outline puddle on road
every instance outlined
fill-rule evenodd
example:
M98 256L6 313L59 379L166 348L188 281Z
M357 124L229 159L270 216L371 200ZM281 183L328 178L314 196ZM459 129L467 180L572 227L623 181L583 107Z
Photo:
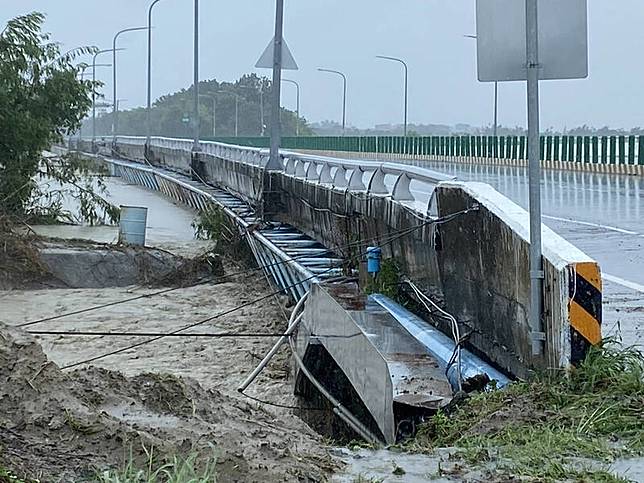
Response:
M145 409L138 406L128 405L120 405L118 406L107 406L99 408L99 410L117 419L136 425L142 425L150 427L165 429L172 429L178 427L182 421L178 417L171 415L163 415L150 412Z
M437 450L436 455L415 454L398 452L387 450L374 450L362 449L354 451L343 448L335 448L331 452L342 459L347 465L343 471L334 475L332 481L339 483L353 483L357 481L376 481L386 483L398 482L413 483L423 483L429 481L437 483L448 483L454 481L453 477L440 476L455 471L456 464L448 461L450 450ZM458 473L469 481L482 478L482 472L464 472L459 466Z

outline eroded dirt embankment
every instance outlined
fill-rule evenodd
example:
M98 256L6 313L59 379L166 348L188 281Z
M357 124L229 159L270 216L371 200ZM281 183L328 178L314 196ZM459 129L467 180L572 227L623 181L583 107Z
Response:
M194 379L162 374L143 373L129 378L116 372L94 367L64 373L46 357L36 340L20 330L7 327L3 324L0 328L0 440L2 447L1 463L19 474L45 481L81 481L85 478L92 478L97 468L121 466L130 453L144 467L147 459L144 448L154 448L158 455L173 455L196 451L206 457L217 456L217 469L222 481L270 481L290 477L316 480L326 472L322 468L328 463L322 451L313 451L309 454L290 444L288 436L272 415L213 388L205 389Z
M42 481L84 481L93 477L98 469L123 466L132 455L138 464L145 465L147 448L161 457L199 453L204 459L216 456L219 481L321 481L339 467L319 437L288 409L257 403L237 393L236 388L273 344L276 337L215 338L193 337L164 339L93 362L91 367L60 371L59 366L65 366L148 339L134 335L124 337L45 335L35 338L15 325L146 294L144 298L29 326L25 330L128 332L168 332L210 317L210 321L197 326L192 332L250 332L272 334L285 330L286 321L279 303L273 298L221 316L216 316L271 293L260 271L249 271L241 275L190 286L170 281L177 290L153 296L158 289L140 286L97 288L58 288L0 291L0 464L23 477L38 478ZM289 376L288 350L284 348L248 392L253 396L286 406L294 404ZM239 267L230 266L225 273L240 271Z

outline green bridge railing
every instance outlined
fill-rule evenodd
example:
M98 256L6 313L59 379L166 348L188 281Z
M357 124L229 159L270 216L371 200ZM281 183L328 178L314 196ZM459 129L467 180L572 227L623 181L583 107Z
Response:
M527 138L523 136L420 136L344 136L327 136L323 137L286 137L282 139L282 148L289 149L419 156L467 157L518 160L525 160L527 156ZM557 136L547 135L540 138L541 157L544 161L633 165L644 165L644 136ZM216 137L209 140L246 146L269 148L270 137Z

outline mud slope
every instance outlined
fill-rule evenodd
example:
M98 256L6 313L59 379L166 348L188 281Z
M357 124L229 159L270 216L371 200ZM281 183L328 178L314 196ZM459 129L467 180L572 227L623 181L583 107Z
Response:
M153 447L158 455L185 455L195 450L206 457L216 454L219 481L320 481L336 466L312 435L308 444L279 423L271 413L212 389L204 389L193 379L169 375L145 373L127 377L118 372L92 367L66 373L48 359L35 339L19 330L0 324L0 464L25 477L38 478L42 481L82 481L93 478L97 469L121 466L130 453L143 465L146 459L144 449Z

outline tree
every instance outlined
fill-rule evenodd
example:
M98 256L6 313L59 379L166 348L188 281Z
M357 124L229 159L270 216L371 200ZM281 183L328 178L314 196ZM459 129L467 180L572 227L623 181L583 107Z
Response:
M264 134L270 133L271 81L265 77L260 77L255 74L248 74L233 82L219 82L215 80L201 81L199 88L200 96L199 111L202 140L213 137L213 122L216 118L216 137L232 137L235 133L236 117L238 136L259 136L262 132L261 118L264 119ZM184 122L193 116L193 89L191 87L172 94L162 96L154 102L151 113L152 131L154 135L191 138L193 134L189 122ZM143 107L119 112L119 134L146 136L146 111ZM293 111L282 108L281 113L283 136L294 136L296 131L297 117ZM112 112L97 117L96 130L99 135L111 135ZM304 136L313 134L305 119L299 118L299 133ZM212 112L216 104L216 113ZM92 125L88 123L87 128Z
M79 73L86 65L72 65L78 55L95 52L93 48L80 48L61 55L59 45L50 41L49 35L41 31L45 16L36 12L10 20L0 34L0 214L21 219L44 213L55 217L62 209L62 199L69 195L76 197L81 208L81 216L93 223L99 219L97 207L111 218L117 216L117 210L99 196L86 176L90 168L86 161L74 156L60 157L43 157L42 153L53 144L62 142L65 135L75 131L91 107L91 95L96 86L90 81L78 80ZM58 188L49 192L40 186L38 180L47 179L55 182Z

